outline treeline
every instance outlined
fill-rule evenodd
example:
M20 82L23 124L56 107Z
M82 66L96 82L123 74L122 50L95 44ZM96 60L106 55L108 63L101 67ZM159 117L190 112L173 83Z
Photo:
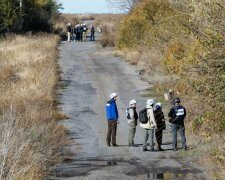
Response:
M61 6L56 0L0 0L0 33L19 32L23 32L32 31L36 32L38 31L49 32L52 30L53 24L53 19L57 13Z

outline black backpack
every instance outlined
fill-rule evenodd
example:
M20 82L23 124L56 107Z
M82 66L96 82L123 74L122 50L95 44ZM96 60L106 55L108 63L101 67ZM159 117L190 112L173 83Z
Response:
M146 124L148 122L147 109L146 108L142 110L139 112L139 122L143 124Z

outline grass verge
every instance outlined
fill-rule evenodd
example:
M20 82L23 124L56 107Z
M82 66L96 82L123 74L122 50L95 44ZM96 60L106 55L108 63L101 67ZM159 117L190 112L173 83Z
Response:
M55 163L60 161L59 157L60 149L67 141L65 128L57 123L55 118L59 116L56 114L57 110L55 102L58 82L59 78L57 70L57 48L60 37L52 35L42 34L34 36L12 36L5 39L1 39L0 44L0 55L1 59L0 64L0 126L0 179L43 179L47 172L48 168Z

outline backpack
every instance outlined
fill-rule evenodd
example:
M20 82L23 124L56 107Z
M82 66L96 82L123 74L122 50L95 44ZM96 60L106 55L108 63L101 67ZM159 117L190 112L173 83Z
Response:
M127 108L126 111L126 115L127 119L131 119L129 111L130 108Z
M148 122L147 109L146 108L142 110L139 112L139 122L143 124L146 124Z

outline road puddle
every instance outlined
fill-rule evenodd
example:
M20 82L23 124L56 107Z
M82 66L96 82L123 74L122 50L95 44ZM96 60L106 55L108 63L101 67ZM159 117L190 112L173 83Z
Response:
M176 173L164 172L166 173L150 173L139 175L138 174L137 179L141 180L144 179L142 180L147 179L152 179L157 180L161 179L166 180L183 179L188 176L188 174Z
M107 166L116 166L117 164L117 162L113 161L107 161Z

